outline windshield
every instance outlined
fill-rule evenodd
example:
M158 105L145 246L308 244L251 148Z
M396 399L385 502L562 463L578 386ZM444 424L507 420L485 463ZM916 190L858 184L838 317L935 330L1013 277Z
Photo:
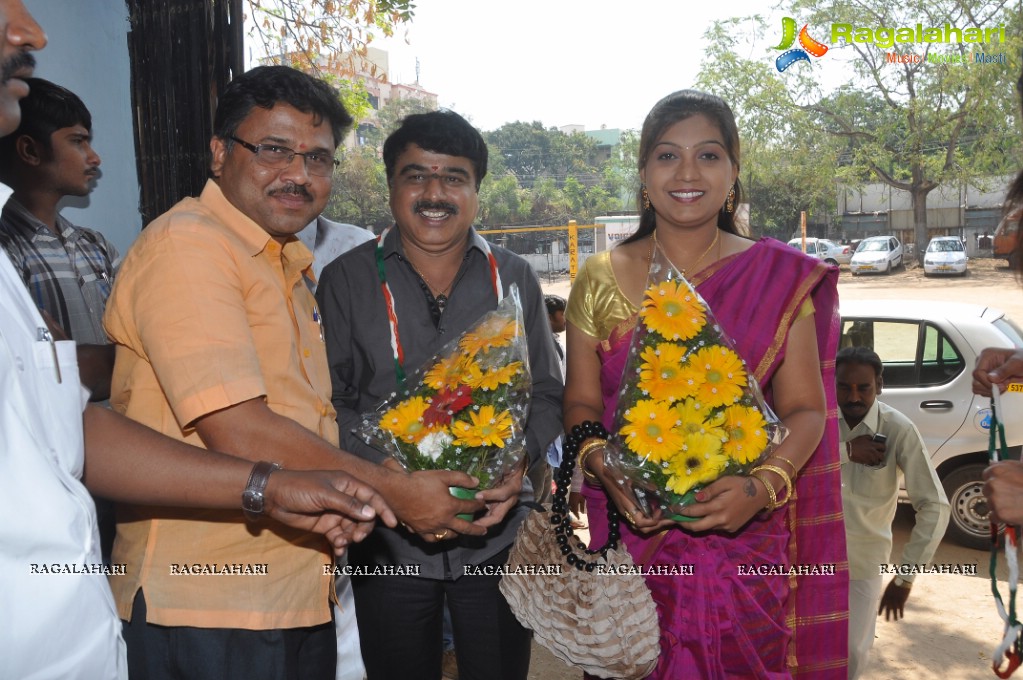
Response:
M927 248L927 252L962 252L964 249L961 241L957 239L950 239L948 240L936 240L930 242Z
M866 240L861 242L857 248L857 252L880 252L889 250L889 245L887 239L883 240Z

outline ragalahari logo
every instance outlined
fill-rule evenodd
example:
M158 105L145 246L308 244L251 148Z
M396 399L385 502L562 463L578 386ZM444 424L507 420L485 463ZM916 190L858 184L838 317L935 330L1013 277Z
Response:
M798 35L798 40L801 48L789 49L796 40L796 21L790 17L783 17L783 34L781 43L773 49L786 51L777 57L776 64L778 72L783 72L790 66L798 61L804 60L810 63L810 55L819 58L826 54L829 47L811 38L808 33L808 24L803 26Z

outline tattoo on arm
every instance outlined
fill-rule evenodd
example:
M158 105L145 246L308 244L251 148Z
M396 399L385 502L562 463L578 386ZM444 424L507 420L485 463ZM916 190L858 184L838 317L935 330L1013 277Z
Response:
M744 490L747 496L751 498L756 496L756 488L752 478L747 478L744 484Z

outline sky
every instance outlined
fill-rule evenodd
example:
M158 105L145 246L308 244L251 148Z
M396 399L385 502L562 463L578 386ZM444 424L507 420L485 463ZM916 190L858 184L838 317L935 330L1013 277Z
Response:
M715 19L769 13L763 0L699 0L690 3L679 0L517 0L508 3L489 0L417 0L414 17L407 31L408 45L399 39L374 39L372 45L389 51L391 83L411 83L416 81L416 57L420 65L419 85L438 95L440 105L462 114L483 130L493 130L507 122L540 120L547 128L579 123L587 129L614 128L639 129L648 110L664 95L693 85L705 50L703 35ZM772 45L757 46L760 53Z

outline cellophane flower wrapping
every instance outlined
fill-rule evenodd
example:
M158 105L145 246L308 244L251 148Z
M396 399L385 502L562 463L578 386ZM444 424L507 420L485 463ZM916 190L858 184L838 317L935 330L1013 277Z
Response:
M709 305L655 247L642 304L622 378L617 409L605 461L622 481L628 480L641 504L657 505L669 515L684 516L684 508L694 502L696 492L723 476L747 474L779 444L788 432L768 406L746 364L715 319Z
M494 311L486 314L460 336L446 344L434 357L405 380L407 388L392 394L370 413L364 415L362 423L355 431L366 443L390 454L407 470L449 470L465 472L480 479L479 490L492 488L526 456L525 431L532 386L522 308L517 286L513 285Z

